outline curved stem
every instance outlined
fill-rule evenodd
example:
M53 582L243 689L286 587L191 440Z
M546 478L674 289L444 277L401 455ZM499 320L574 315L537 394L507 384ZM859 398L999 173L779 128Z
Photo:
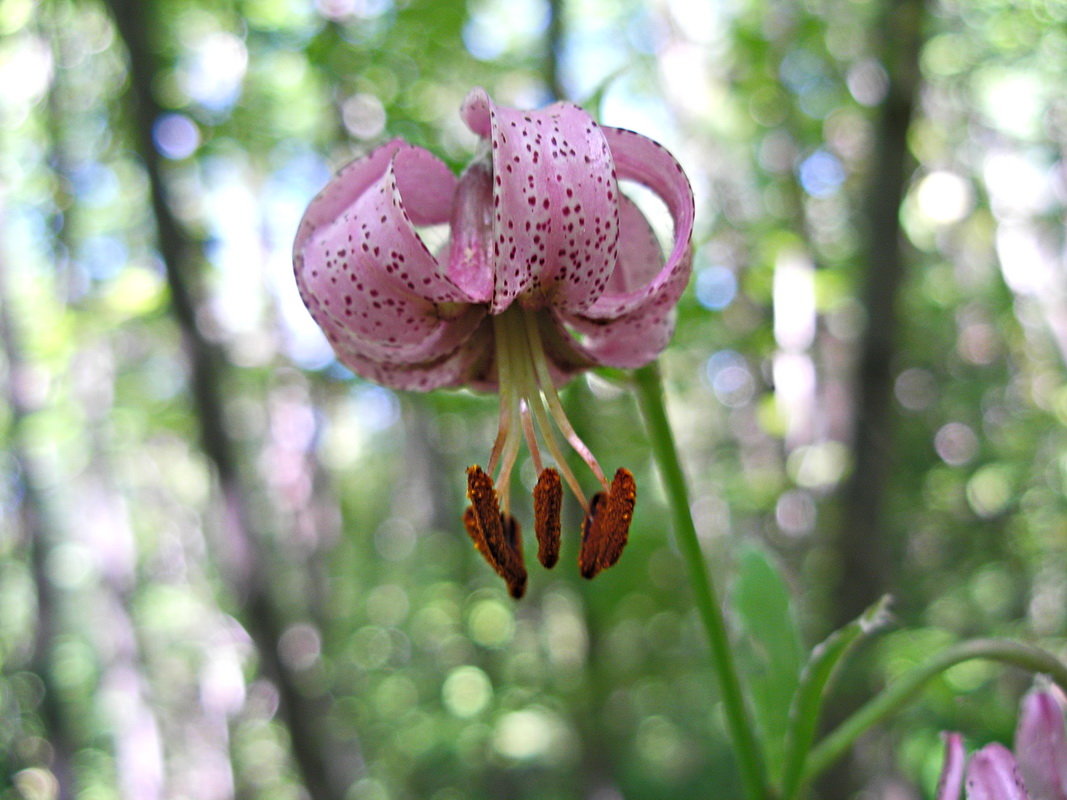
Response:
M726 622L718 600L712 577L707 569L690 510L688 489L664 406L662 381L656 362L635 371L635 383L640 408L644 418L653 452L667 495L673 519L676 540L686 566L696 605L710 644L712 662L723 700L727 726L735 748L746 795L753 800L762 800L768 796L764 766L742 689L728 636Z
M996 639L979 639L963 642L947 648L925 663L911 670L862 707L827 736L810 753L805 767L803 783L807 784L840 757L862 734L916 697L929 682L951 667L964 662L977 659L991 660L1048 675L1067 691L1067 666L1050 653L1039 648L1008 640Z

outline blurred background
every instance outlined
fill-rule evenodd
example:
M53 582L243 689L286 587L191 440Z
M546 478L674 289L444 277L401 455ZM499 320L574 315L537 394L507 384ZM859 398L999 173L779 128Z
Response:
M608 469L629 465L642 489L630 546L619 565L588 584L576 575L576 518L556 571L533 570L528 598L516 604L471 547L459 521L466 465L485 460L496 425L495 399L462 392L402 395L359 380L338 365L298 300L291 274L290 244L303 207L341 163L398 135L462 168L476 144L456 112L470 86L483 85L503 104L533 107L563 96L586 104L604 123L634 128L667 144L687 169L698 197L695 270L663 368L708 559L726 584L751 547L771 553L788 574L808 646L888 591L898 624L866 646L830 703L832 720L938 646L970 634L1012 635L1067 652L1067 248L1064 243L1067 5L1063 0L551 0L0 0L0 798L401 800L730 798L740 794L700 631L631 396L594 375L567 390L571 418ZM950 671L916 706L864 741L822 796L908 799L933 795L942 728L963 729L972 741L1009 740L1025 675L970 664Z

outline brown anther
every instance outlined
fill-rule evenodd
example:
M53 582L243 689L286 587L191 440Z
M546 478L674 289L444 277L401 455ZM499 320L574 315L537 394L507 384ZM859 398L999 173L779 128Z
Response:
M593 497L589 511L583 523L581 548L579 555L579 568L583 577L590 579L601 571L615 565L626 545L636 499L636 484L632 474L624 468L618 468L608 492L601 492Z
M468 481L468 497L471 502L463 517L464 525L476 548L493 568L507 583L510 594L517 599L524 594L527 577L523 559L520 527L514 517L501 513L497 494L491 478L477 465L467 469Z
M583 520L581 538L581 545L579 555L579 568L583 577L592 578L600 570L596 565L596 557L599 549L598 541L593 539L593 525L601 506L607 498L607 492L598 492L591 498L588 512Z
M490 564L494 563L490 555L473 506L468 506L463 515L463 524L475 547Z
M549 467L541 471L533 492L533 502L535 531L538 543L538 559L545 568L552 568L557 562L559 557L561 536L561 511L563 490L560 475L556 469Z
M524 595L527 581L527 573L523 561L523 550L521 532L521 528L514 516L501 514L501 520L506 542L513 557L510 563L507 574L500 573L507 583L509 592L514 599L519 599Z

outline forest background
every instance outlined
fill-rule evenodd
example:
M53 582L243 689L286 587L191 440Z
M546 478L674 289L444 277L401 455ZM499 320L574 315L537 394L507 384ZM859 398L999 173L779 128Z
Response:
M570 416L595 451L634 470L642 487L629 548L618 566L588 583L572 567L576 536L564 542L564 567L535 575L528 598L515 604L471 548L460 523L465 468L489 451L496 401L469 393L401 394L359 380L338 365L298 299L291 272L291 241L304 206L339 165L384 139L400 135L461 169L476 145L457 114L468 88L481 84L501 103L534 108L562 96L585 104L602 122L635 129L666 144L684 165L698 195L694 274L662 365L703 546L734 607L747 602L736 579L770 558L784 570L808 646L889 591L895 623L864 646L830 699L831 721L938 647L967 635L1008 635L1067 652L1067 262L1062 211L1067 200L1067 2L990 0L654 0L225 0L1 0L0 10L0 466L0 798L308 798L322 800L736 797L740 791L699 626L632 397L596 374L566 392ZM972 741L1009 740L1028 675L981 663L953 668L903 714L865 738L822 790L827 796L930 797L939 767L941 729L963 729Z

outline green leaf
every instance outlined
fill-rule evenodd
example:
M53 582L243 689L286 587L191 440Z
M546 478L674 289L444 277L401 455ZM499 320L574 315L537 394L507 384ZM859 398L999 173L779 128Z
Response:
M768 555L758 549L750 549L741 556L738 575L733 592L734 605L745 634L739 655L752 700L764 754L772 779L776 777L783 759L790 704L796 692L804 659L804 650L794 616L788 585Z
M888 609L889 597L885 596L869 608L857 619L836 631L813 649L801 676L800 684L790 710L783 765L781 797L787 800L798 796L805 761L813 743L824 698L837 671L854 646L866 636L884 626L889 619Z

